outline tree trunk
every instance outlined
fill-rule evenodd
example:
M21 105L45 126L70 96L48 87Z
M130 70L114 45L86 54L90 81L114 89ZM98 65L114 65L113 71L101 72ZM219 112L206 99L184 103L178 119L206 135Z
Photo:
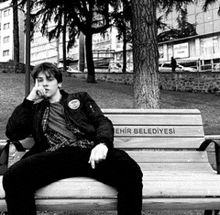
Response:
M134 71L134 108L159 108L159 98L160 94L158 76L158 62L159 56L158 52L157 39L156 13L156 0L132 0L132 21L133 43L133 49Z
M125 73L126 73L127 63L127 52L126 54L127 50L127 46L126 31L126 27L123 32L123 65L122 72Z
M13 27L14 27L13 29L13 33L14 49L14 62L17 63L19 62L19 34L18 15L18 11L17 0L13 0Z
M88 70L87 81L89 83L96 83L95 77L95 73L93 57L92 46L92 34L88 33L85 36L86 52L87 72Z
M85 43L84 36L84 35L81 31L79 38L79 57L78 70L84 72L85 66L85 55L84 50L85 52L84 41Z

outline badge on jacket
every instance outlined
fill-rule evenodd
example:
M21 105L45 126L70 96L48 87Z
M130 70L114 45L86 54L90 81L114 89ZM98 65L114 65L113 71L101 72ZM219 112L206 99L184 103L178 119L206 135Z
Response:
M75 109L79 108L80 104L80 101L77 99L73 99L75 100L71 100L68 104L69 108L74 109Z

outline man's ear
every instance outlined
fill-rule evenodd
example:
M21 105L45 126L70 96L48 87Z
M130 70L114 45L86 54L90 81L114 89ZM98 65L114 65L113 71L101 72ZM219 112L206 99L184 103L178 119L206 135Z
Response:
M61 89L62 85L62 83L58 83L58 88Z

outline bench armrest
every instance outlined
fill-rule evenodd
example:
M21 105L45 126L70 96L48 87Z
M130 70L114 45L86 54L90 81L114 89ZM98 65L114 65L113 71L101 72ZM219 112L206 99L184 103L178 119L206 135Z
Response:
M198 151L205 151L208 146L210 143L214 143L215 145L215 150L216 160L217 174L220 174L220 136L218 135L216 136L207 136L205 140L200 146L197 150Z
M220 147L220 139L205 139L201 144L199 148L198 147L197 151L205 151L207 147L208 147L210 143L214 143L219 145Z
M211 143L215 143L219 144L220 142L220 135L205 135L205 139L204 142L202 142L200 146L197 150L198 151L205 151L209 144Z

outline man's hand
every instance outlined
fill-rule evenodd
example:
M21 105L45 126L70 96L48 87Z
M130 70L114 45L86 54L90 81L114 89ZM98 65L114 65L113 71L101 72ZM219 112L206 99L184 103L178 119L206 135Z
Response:
M43 98L45 94L45 89L44 89L42 85L41 87L38 83L38 80L36 78L35 85L28 96L27 99L31 101L36 101Z
M101 143L97 145L92 149L89 160L89 164L90 163L92 168L95 169L95 163L99 163L100 161L105 160L107 155L108 149L106 145L102 143Z

